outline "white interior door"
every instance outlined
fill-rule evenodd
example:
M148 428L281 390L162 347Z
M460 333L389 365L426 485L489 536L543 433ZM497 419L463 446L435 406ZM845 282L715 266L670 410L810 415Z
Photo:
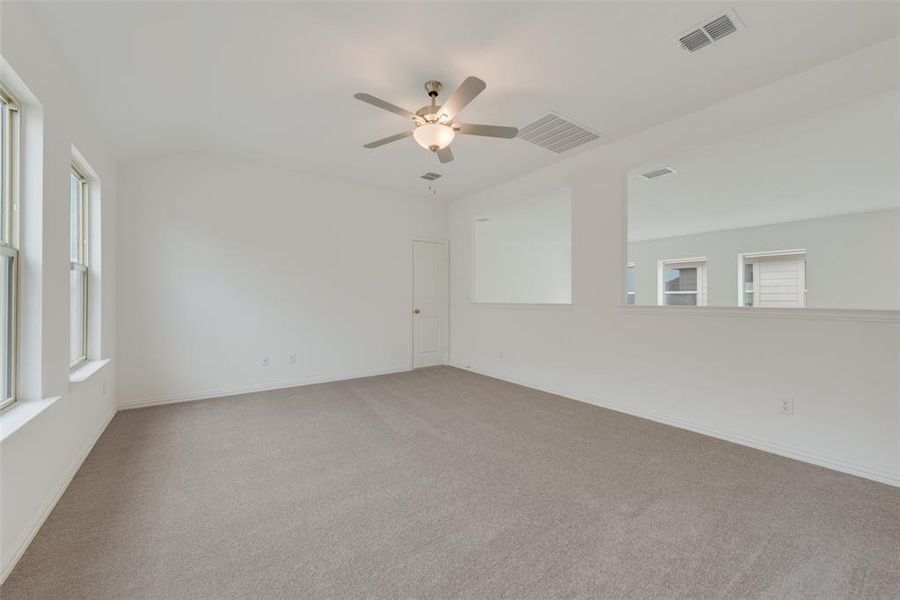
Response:
M448 268L449 256L447 243L421 241L415 240L413 244L413 334L413 367L416 368L439 364L446 364L448 360L449 306L448 285Z

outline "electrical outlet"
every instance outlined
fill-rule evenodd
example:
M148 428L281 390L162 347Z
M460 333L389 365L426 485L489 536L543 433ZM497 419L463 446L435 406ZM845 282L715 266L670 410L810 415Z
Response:
M288 364L296 364L297 360L296 354L297 353L293 352L288 355Z
M269 356L267 355L263 355L260 361L260 365L261 367L265 367L269 366L270 360Z
M778 408L780 414L787 415L793 415L794 411L794 398L780 398Z

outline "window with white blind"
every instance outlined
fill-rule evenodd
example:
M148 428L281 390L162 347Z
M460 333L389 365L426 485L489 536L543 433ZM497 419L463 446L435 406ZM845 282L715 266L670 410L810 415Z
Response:
M627 268L626 292L628 305L634 305L636 302L636 268L634 263L628 263Z
M17 210L19 139L19 106L14 97L0 85L0 410L15 402L15 391L17 341L16 336L17 314L18 251L16 242L17 224Z
M16 356L18 345L16 339L19 255L16 239L18 206L19 140L19 103L0 83L0 410L16 401Z
M73 165L70 174L70 355L70 367L74 368L87 361L88 333L89 270L88 233L88 180L81 170Z
M684 305L707 306L707 264L705 258L691 258L689 259L671 259L660 261L658 271L658 305Z
M792 250L747 254L740 255L741 280L740 305L747 307L783 308L804 308L806 304L806 250Z

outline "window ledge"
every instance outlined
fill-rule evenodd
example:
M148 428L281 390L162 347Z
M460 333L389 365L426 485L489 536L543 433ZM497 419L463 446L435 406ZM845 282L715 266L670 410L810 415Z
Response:
M0 442L4 441L24 426L57 401L61 397L52 397L47 399L35 400L21 400L17 401L4 410L0 415Z
M70 383L80 383L86 381L108 363L110 362L110 359L102 359L89 361L79 366L70 373Z
M892 310L789 308L716 307L635 305L619 305L620 311L626 314L636 315L659 314L698 317L785 319L839 321L850 321L900 323L900 311Z

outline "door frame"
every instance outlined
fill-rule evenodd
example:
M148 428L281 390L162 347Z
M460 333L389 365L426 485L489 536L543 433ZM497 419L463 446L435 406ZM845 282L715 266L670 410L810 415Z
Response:
M450 364L450 349L451 345L450 334L450 299L451 295L450 272L450 242L448 238L429 236L414 236L409 243L410 257L409 269L411 280L409 314L410 323L409 334L410 345L409 358L409 370L415 370L415 319L414 315L415 303L415 242L423 242L441 244L446 247L447 257L447 347L444 365Z

